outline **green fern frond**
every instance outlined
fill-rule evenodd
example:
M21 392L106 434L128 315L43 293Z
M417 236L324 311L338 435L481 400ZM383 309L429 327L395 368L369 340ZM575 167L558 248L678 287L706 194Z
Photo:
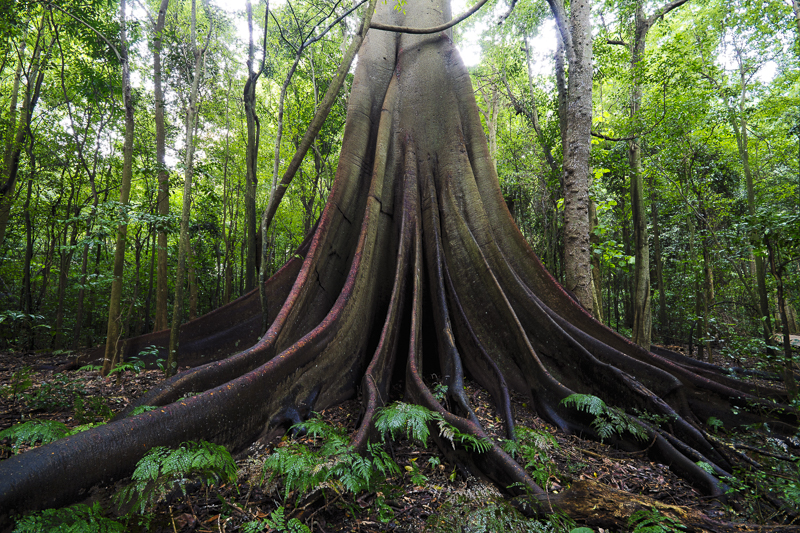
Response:
M43 532L56 533L123 533L127 530L126 526L103 515L103 509L98 501L91 507L83 503L60 509L49 509L26 516L18 520L12 533L39 533Z
M303 493L314 487L325 485L333 490L355 493L372 490L380 483L385 482L386 478L399 473L399 468L385 451L377 444L367 443L367 456L362 456L355 452L343 431L334 428L315 418L297 426L307 430L307 435L319 437L318 449L312 449L302 443L292 442L275 450L264 462L264 470L271 480L282 477L284 481L286 498L293 490Z
M400 402L396 402L388 406L380 409L375 419L375 427L382 435L389 434L393 440L404 434L409 438L427 445L427 440L430 435L428 423L435 420L441 420L441 415L422 406Z
M646 440L647 432L639 423L619 409L607 406L600 398L591 395L573 394L561 400L561 404L568 406L573 406L578 410L586 412L595 416L592 426L602 441L616 434L622 435L627 432L640 440Z
M571 394L561 401L562 404L568 407L573 406L577 409L588 413L597 416L604 414L607 408L605 402L596 396L580 394Z
M17 454L20 447L24 444L32 446L39 442L43 445L53 442L67 436L70 432L69 428L61 422L49 420L33 420L20 424L18 424L0 432L0 439L11 439L13 453Z
M668 516L662 514L655 507L650 509L641 509L632 514L628 521L628 525L633 533L679 533L686 528L678 521Z
M183 491L186 480L195 479L206 485L218 482L231 482L236 480L236 465L228 451L222 446L203 441L197 442L188 441L175 449L163 447L154 447L138 462L130 485L118 493L117 500L120 506L134 501L134 508L143 514L147 507L156 503L178 484Z

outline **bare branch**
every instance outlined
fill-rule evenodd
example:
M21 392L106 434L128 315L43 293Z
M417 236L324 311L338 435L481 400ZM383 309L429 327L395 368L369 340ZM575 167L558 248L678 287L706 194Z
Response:
M413 28L401 26L388 25L375 22L370 23L370 29L375 29L393 32L415 34L430 34L442 32L461 22L479 10L488 0L480 0L477 4L458 17L454 18L449 22L434 27L426 28Z

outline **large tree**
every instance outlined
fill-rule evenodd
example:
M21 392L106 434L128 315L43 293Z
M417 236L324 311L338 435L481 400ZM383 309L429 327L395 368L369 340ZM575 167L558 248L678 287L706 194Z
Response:
M523 394L537 414L564 431L597 437L593 416L561 403L572 392L596 395L612 406L656 415L639 421L647 437L642 441L627 432L610 440L624 449L639 450L663 462L707 494L722 496L726 488L696 462L708 463L720 476L733 471L738 456L706 434L702 421L714 417L729 426L767 422L773 434L793 433L797 426L796 414L763 415L785 399L780 393L739 382L718 369L668 352L650 353L598 323L554 281L525 242L505 205L483 133L470 79L447 32L425 35L372 30L361 48L351 94L343 148L333 189L287 297L279 283L271 301L283 302L267 333L254 346L229 358L180 373L138 400L160 408L57 441L0 463L0 507L4 512L61 505L77 497L79 489L128 474L148 448L201 438L241 450L269 428L291 425L316 412L362 392L365 411L351 442L362 450L373 431L375 410L392 396L395 382L405 385L405 399L435 410L464 433L487 437L464 392L463 379L468 375L491 393L508 436L514 436L509 390ZM482 473L508 492L537 498L544 491L495 443L482 454L444 444L443 451L465 468ZM379 2L376 22L417 28L434 26L451 18L447 0L409 0L404 14ZM447 388L447 402L438 402L430 390L434 373ZM569 508L570 490L549 498ZM659 428L654 419L669 421Z

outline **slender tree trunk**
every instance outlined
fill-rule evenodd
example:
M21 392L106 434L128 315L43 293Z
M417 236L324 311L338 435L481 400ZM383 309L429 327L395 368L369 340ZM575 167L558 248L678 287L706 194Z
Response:
M190 243L187 252L188 279L189 291L189 321L198 317L198 287L196 271L196 254L190 238Z
M659 219L657 195L655 188L651 181L651 218L653 229L654 256L656 271L656 282L659 292L659 307L658 314L659 326L658 330L662 342L668 343L670 332L667 325L666 310L666 288L664 284L662 251L661 248Z
M769 238L765 236L768 252L768 256L772 272L776 281L778 305L783 333L784 359L784 384L791 397L795 396L798 391L797 384L794 377L794 371L793 358L789 328L789 324L786 309L785 292L783 279L784 267L776 256L778 252Z
M748 132L748 126L746 106L747 98L747 72L740 53L737 49L739 63L740 87L738 121L731 116L731 121L737 141L737 145L744 172L747 198L748 215L754 216L756 211L756 205L754 181L749 159ZM762 333L765 341L769 346L772 341L772 327L766 283L766 269L763 257L752 255L756 281L756 287L760 314L759 321L762 326ZM758 240L760 236L752 235L752 240Z
M27 77L29 81L25 93L22 109L17 123L13 141L10 146L6 146L3 171L0 183L0 244L3 244L14 196L21 155L26 143L34 110L38 102L44 77L45 70L55 38L51 38L49 44L42 43L44 27L46 22L43 16L41 29L32 55L30 72Z
M154 31L153 60L155 111L156 141L156 154L158 170L158 180L157 213L160 219L157 236L157 272L155 318L153 330L159 331L168 328L168 244L165 220L169 213L169 174L166 166L165 157L166 136L164 112L165 100L162 84L161 54L166 13L168 6L169 0L161 0Z
M193 137L197 111L199 92L199 85L203 70L205 53L208 47L212 31L210 26L206 38L206 44L202 50L197 47L196 22L196 0L191 1L191 45L194 58L193 78L188 108L186 114L185 134L186 138L184 185L178 261L175 288L175 297L171 327L166 372L168 377L174 374L177 370L177 353L179 346L179 335L183 312L183 289L187 257L190 253L190 247L188 230L190 215L193 168L194 142Z
M72 230L68 242L66 237L66 227L65 230L65 244L68 244L68 250L62 252L60 262L59 279L57 293L57 301L56 320L54 344L56 348L63 348L65 339L63 322L65 313L64 309L65 305L66 291L72 259L77 242L78 226L73 223Z
M574 0L569 7L569 20L567 21L564 3L559 0L548 0L556 21L569 63L569 72L567 83L566 111L560 118L566 117L566 128L562 122L564 210L564 284L574 295L587 311L592 312L593 306L589 235L589 163L592 111L592 57L591 2L587 0ZM557 84L563 95L563 84L559 81L561 74L557 63Z
M119 49L122 72L122 83L123 101L125 113L125 130L123 150L123 159L122 180L120 186L120 204L126 209L128 204L131 186L133 165L134 111L132 100L130 78L130 67L128 59L127 26L126 19L127 0L121 0L120 7L120 38ZM117 229L116 245L113 270L113 277L108 314L106 343L102 373L105 377L110 371L119 353L122 328L121 305L127 231L127 223L123 222Z
M34 241L33 236L33 229L30 211L30 202L32 194L33 172L33 168L27 184L27 194L25 203L23 207L23 215L26 238L26 245L23 266L22 295L21 300L23 313L28 315L25 319L27 333L25 347L29 350L34 350L34 344L32 324L33 305L32 292L31 271Z
M254 289L257 273L257 268L259 252L257 245L256 205L255 200L258 181L257 170L258 153L260 138L260 122L255 108L256 104L256 89L258 80L264 67L264 63L267 51L266 47L267 27L269 11L269 5L267 1L264 25L264 39L263 56L260 68L255 69L255 50L253 28L252 6L249 0L246 5L249 35L248 57L247 61L248 71L248 79L245 85L243 95L247 129L245 211L246 227L246 246L245 291ZM280 138L282 107L279 112L278 125L278 143Z
M152 244L149 244L147 253L150 255L150 266L149 270L147 295L145 301L143 314L141 331L148 331L150 326L151 307L154 290L154 279L156 275L156 264L157 232L152 232ZM150 240L148 237L148 243Z
M650 349L651 339L651 304L649 250L647 223L645 212L644 191L642 171L640 138L636 137L629 142L629 164L631 171L631 179L630 190L634 239L634 254L635 258L633 292L633 318L632 341L646 349ZM641 104L643 77L641 72L648 29L642 6L639 2L636 9L636 20L635 37L631 55L631 70L633 74L630 113L631 120L637 119Z
M602 279L601 267L598 254L593 253L594 248L599 244L599 238L594 231L598 224L595 202L590 198L589 205L589 220L590 226L589 230L590 242L590 254L591 262L590 262L592 281L593 307L593 315L599 322L604 322L603 312Z

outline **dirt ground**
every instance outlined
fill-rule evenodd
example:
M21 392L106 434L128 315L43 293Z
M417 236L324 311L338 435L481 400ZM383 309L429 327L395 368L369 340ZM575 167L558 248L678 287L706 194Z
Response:
M488 509L520 531L520 515L513 511L495 487L475 478L440 457L433 446L427 449L403 439L391 445L392 455L404 473L391 480L392 490L385 494L338 495L332 490L315 490L308 494L286 496L281 485L263 477L262 463L275 447L285 445L286 439L277 436L269 442L257 443L235 456L239 470L237 483L200 488L183 497L178 491L158 504L149 531L178 532L245 531L245 523L270 517L277 508L284 506L287 518L298 518L317 532L450 531L457 525L467 531L477 530L466 526L484 515ZM94 368L59 373L58 368L70 360L67 355L2 353L0 357L0 430L30 419L57 420L71 427L88 423L101 423L163 379L160 370L127 371L110 378L102 378ZM651 462L638 453L624 453L600 443L561 433L530 412L521 397L513 397L513 408L517 424L552 435L555 443L546 452L555 466L546 489L556 494L577 480L590 479L632 494L644 495L662 502L698 510L715 519L734 522L744 519L734 510L700 494L663 465ZM361 408L359 400L355 399L321 412L319 417L334 426L349 430L355 427ZM486 391L469 382L467 392L488 432L503 430ZM124 479L112 487L96 488L91 497L111 507L109 495L130 482ZM391 510L390 518L377 516L375 498L382 498ZM0 441L0 460L12 454L10 440ZM526 526L536 531L554 531L552 523ZM411 474L415 469L428 479L423 483L413 484ZM305 438L310 446L317 444L313 439Z

